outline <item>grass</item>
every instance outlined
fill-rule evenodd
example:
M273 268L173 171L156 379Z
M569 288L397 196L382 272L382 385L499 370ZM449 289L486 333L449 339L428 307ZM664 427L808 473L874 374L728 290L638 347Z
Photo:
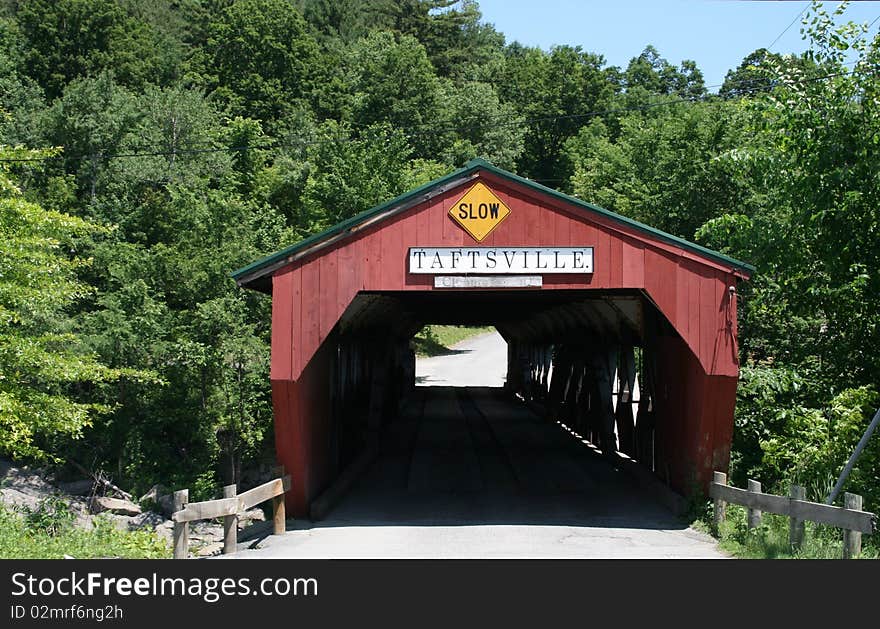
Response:
M807 521L805 528L804 542L801 548L797 550L792 549L789 543L789 518L772 514L763 514L761 526L749 530L747 523L747 509L736 505L727 505L726 519L716 532L710 522L711 515L694 523L694 528L714 535L719 541L719 546L722 551L737 558L760 559L840 559L843 551L842 530ZM869 536L863 536L861 559L876 559L880 558L877 546Z
M478 327L443 325L428 325L418 332L412 340L413 347L417 355L428 357L453 354L452 346L468 338L493 331L493 327Z
M93 529L79 528L73 525L73 515L62 499L50 497L43 501L37 508L30 510L13 509L0 505L0 558L7 559L31 558L36 559L60 559L67 555L78 558L168 558L171 554L169 545L159 538L151 531L120 531L108 517L95 517Z

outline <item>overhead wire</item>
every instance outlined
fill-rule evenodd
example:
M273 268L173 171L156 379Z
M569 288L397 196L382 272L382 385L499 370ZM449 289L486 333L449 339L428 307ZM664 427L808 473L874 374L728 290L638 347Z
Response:
M771 51L773 47L787 32L804 13L808 10L812 3L813 2L807 2L803 9L799 12L785 28L773 41L767 48L768 51Z

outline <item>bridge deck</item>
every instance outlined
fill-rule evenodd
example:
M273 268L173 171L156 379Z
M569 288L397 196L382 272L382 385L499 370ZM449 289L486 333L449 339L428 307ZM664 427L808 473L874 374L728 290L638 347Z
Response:
M379 458L321 523L290 522L295 528L282 537L267 539L263 548L240 553L240 557L722 557L709 537L693 531L638 489L626 474L617 471L559 427L541 420L524 406L508 400L498 388L417 387L400 416L386 428Z

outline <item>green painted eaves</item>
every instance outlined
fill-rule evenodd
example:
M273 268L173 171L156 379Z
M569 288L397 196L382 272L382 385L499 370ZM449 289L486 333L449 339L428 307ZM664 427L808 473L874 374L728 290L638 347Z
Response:
M470 161L461 168L363 212L333 226L237 270L232 273L232 277L237 280L248 276L247 283L261 276L259 270L273 266L286 258L334 236L342 233L398 205L404 204L434 188L459 178L467 176L478 170L485 170L497 176L522 185L573 205L590 211L637 230L652 238L667 242L733 268L747 275L754 273L755 267L751 265L602 208L501 169L482 159L477 158Z

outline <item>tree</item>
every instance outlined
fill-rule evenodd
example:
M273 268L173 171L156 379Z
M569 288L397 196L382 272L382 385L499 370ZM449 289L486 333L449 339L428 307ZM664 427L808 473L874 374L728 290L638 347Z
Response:
M535 48L525 48L514 45L507 49L506 62L497 80L503 87L499 88L499 94L504 101L511 103L526 120L525 148L518 162L518 172L535 180L555 183L568 180L569 167L563 152L564 143L589 121L594 112L606 108L615 89L603 68L603 57L582 51L580 47L559 46L553 48L549 54Z
M258 119L269 125L282 118L299 103L307 102L321 79L323 66L320 49L306 22L290 0L241 0L225 7L209 24L204 52L206 81L214 96L225 104L231 114Z
M61 98L57 99L44 114L42 124L47 142L66 148L62 157L66 172L76 174L83 195L91 204L96 201L102 179L112 155L119 153L124 139L131 127L135 125L140 114L135 108L135 98L129 91L119 86L111 72L103 72L96 77L76 79L66 87Z
M319 231L404 192L407 168L412 150L403 134L386 124L377 124L365 129L357 136L346 126L328 120L319 129L318 138L324 140L316 142L308 151L309 173L302 195L303 216L304 224L296 226L302 235Z
M568 155L574 166L572 184L575 194L605 207L669 232L691 240L706 221L726 212L745 212L746 191L731 177L732 164L723 157L741 141L735 109L723 103L702 103L686 104L672 102L646 111L629 112L618 119L616 136L612 136L605 122L599 120L584 129L566 145Z
M6 168L0 171L0 268L4 269L0 283L0 433L0 450L7 455L40 459L57 458L59 443L79 438L97 415L108 412L110 407L83 400L78 393L106 382L143 377L148 374L131 370L111 369L99 361L84 345L69 317L69 305L91 293L90 287L76 279L77 270L90 262L75 253L78 239L103 231L101 227L69 215L47 210L25 199ZM39 158L38 152L4 148L0 153L3 158Z
M673 95L686 98L698 98L706 93L703 76L693 60L684 60L678 69L662 57L654 46L648 45L640 55L631 60L621 78L625 91L630 94L655 95Z
M356 43L352 50L353 122L361 127L383 122L406 131L417 156L425 158L433 157L439 147L439 135L434 126L441 122L440 109L441 85L422 45L413 37L405 35L396 40L392 33L378 30Z
M10 19L0 18L0 144L14 145L34 143L35 113L45 108L42 91L39 85L31 79L21 73L17 62L23 55L25 43L16 23Z
M19 0L14 3L14 15L27 44L21 63L21 69L41 85L50 99L60 96L66 84L75 79L95 75L103 71L112 71L123 85L139 89L148 83L162 84L170 81L176 72L178 59L168 54L170 47L162 34L146 22L129 15L123 7L113 0Z
M523 118L511 103L502 103L495 88L490 84L478 82L467 82L458 87L446 80L439 99L444 112L437 126L446 127L441 133L443 147L439 156L444 163L458 167L474 157L481 157L502 168L514 169L524 149L525 126Z
M376 24L372 24L372 12L378 3L365 0L299 0L297 4L299 9L306 20L315 30L324 43L338 41L350 43L365 35Z
M725 98L735 98L769 91L774 86L778 79L777 69L783 64L783 57L776 53L770 53L766 48L759 48L745 57L737 68L729 70L719 91L719 95Z

